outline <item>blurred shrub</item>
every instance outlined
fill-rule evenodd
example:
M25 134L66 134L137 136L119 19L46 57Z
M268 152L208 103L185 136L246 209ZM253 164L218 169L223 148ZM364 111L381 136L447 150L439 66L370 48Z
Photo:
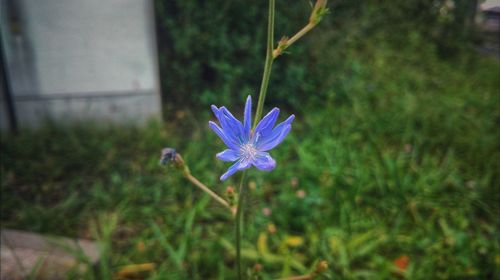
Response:
M357 57L373 48L387 47L397 50L421 44L435 46L439 55L452 55L457 53L469 39L477 0L461 0L359 1L338 0L329 2L330 13L318 27L290 49L291 55L282 56L273 67L268 104L278 104L298 110L305 101L311 102L323 100L327 93L340 90L332 88L334 84L339 85L339 78L358 70L369 61L360 61ZM207 1L155 0L162 87L165 105L170 106L196 108L214 103L221 104L241 103L245 95L258 93L265 52L267 1L227 1L217 0ZM307 22L310 11L310 3L304 0L294 1L277 1L275 40L282 36L291 36Z

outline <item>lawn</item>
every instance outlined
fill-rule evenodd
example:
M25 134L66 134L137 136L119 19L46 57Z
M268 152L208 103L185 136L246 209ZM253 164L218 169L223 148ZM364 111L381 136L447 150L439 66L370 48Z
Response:
M307 273L321 259L329 263L324 279L431 279L470 278L492 279L500 276L500 160L498 123L500 119L500 62L466 53L455 59L441 59L431 50L400 50L381 48L362 52L346 61L347 71L334 77L333 87L318 100L302 104L301 110L284 110L280 119L293 112L296 116L292 132L280 146L271 152L278 162L277 168L270 173L249 171L250 200L246 210L243 255L246 266L251 270L257 263L263 267L259 274L263 280ZM231 279L235 277L232 217L221 207L189 183L174 169L159 165L160 152L163 147L175 147L188 163L193 174L219 193L238 183L239 175L222 184L218 178L229 166L215 159L215 153L223 150L223 143L208 129L207 122L213 118L208 107L203 110L179 108L169 113L166 123L152 122L141 128L112 127L89 123L66 129L51 123L37 131L23 131L17 136L3 134L1 141L1 226L49 234L96 239L102 242L103 261L80 278L112 279L125 265L154 263L156 268L140 276L149 279ZM244 99L228 108L241 114ZM266 110L279 105L268 103ZM272 82L269 95L273 94Z

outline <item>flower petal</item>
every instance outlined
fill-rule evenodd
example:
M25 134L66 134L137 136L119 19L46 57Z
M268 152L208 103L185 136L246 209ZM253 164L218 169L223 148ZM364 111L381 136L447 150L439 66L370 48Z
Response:
M245 136L248 136L248 138L244 140L248 140L251 130L251 114L252 102L250 94L247 98L245 106L244 115L244 130Z
M215 132L228 147L234 150L238 150L240 148L239 147L232 138L227 136L225 133L218 125L211 121L209 121L209 125L211 129Z
M217 118L218 120L219 118L220 110L215 105L211 105L211 108L214 114Z
M214 114L217 118L219 122L222 129L228 138L229 138L236 143L241 144L245 138L245 134L243 128L243 126L240 121L235 118L229 111L226 107L223 106L219 108L212 104L211 108Z
M256 159L253 161L253 165L259 169L260 170L265 171L269 171L273 170L276 166L276 161L272 158L270 154L266 152L260 152L256 155Z
M256 141L256 146L259 151L266 151L271 149L275 147L282 142L287 135L291 129L291 123L294 119L295 115L291 115L288 119L276 126L269 135L265 135L259 138L257 142Z
M219 153L215 156L220 160L224 161L228 161L232 162L235 161L239 159L239 152L231 149L227 149L222 152Z
M291 125L287 125L275 133L274 129L272 135L267 138L266 141L263 141L258 144L257 149L260 151L267 151L272 149L281 143L290 131L291 129Z
M240 170L243 170L248 168L252 165L250 163L246 161L242 162L243 161L238 161L230 167L229 168L226 173L223 174L220 178L221 181L224 181L235 173Z
M233 126L223 113L222 111L223 107L219 108L218 109L215 105L211 105L211 108L213 112L220 124L222 130L227 137L228 138L235 143L241 142L239 140L240 137L239 132L239 128L234 130Z
M279 109L277 108L273 108L258 124L255 129L254 134L255 135L259 134L259 137L264 137L271 132L275 124L279 114Z
M229 167L229 168L226 173L223 174L220 178L221 181L224 181L238 171L238 168L239 162L238 162Z
M229 131L235 138L236 142L241 144L244 140L246 136L244 132L243 126L242 123L233 116L228 109L223 106L223 107L220 108L221 116L221 124L223 127L224 131Z

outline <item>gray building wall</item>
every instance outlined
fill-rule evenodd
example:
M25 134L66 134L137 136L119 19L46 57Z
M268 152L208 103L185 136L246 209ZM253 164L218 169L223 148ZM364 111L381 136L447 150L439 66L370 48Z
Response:
M13 97L19 125L23 127L37 127L47 119L64 123L89 120L122 123L141 123L150 118L161 118L161 108L154 26L154 14L152 0L1 0L1 25L9 79L11 81ZM5 112L3 103L0 110ZM1 112L2 119L5 113Z

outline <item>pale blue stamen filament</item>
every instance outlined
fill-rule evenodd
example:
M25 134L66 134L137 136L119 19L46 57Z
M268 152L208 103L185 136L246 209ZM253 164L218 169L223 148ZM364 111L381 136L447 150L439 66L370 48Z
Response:
M247 143L248 144L243 144L240 149L241 155L242 160L250 160L252 161L256 159L256 156L258 151L253 144Z

